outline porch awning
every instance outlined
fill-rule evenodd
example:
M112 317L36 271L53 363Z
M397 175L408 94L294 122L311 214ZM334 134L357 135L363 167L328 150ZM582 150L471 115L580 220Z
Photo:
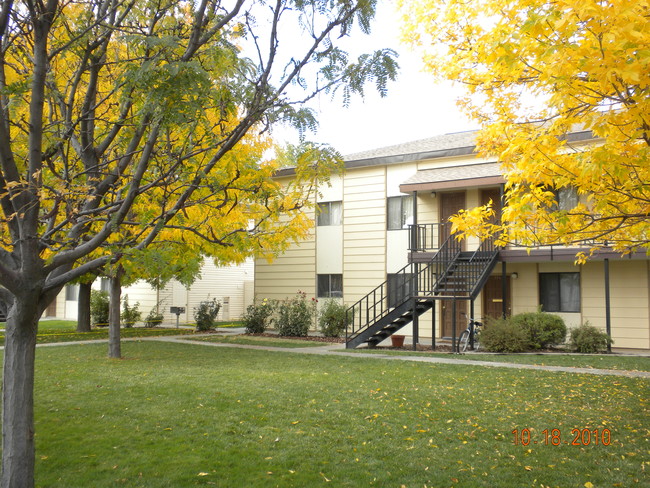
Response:
M477 164L428 169L419 171L400 185L400 191L406 193L417 191L431 191L501 184L506 182L501 172L499 163L483 163Z

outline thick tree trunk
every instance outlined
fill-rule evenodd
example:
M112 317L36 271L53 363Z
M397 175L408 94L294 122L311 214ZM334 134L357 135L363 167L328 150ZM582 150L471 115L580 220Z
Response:
M121 282L122 270L120 265L120 269L117 271L115 276L110 279L110 292L109 313L109 352L108 354L110 358L121 358L120 324L121 287Z
M35 348L38 321L40 314L37 298L31 299L17 299L10 311L6 327L3 374L2 449L3 447L1 488L28 488L34 486L34 462L35 458L34 441L34 421L33 408Z
M78 306L78 315L77 332L91 332L90 300L92 283L79 283Z

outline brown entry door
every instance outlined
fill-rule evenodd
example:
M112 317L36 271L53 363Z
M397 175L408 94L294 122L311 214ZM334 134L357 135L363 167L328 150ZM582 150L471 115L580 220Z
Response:
M485 205L492 201L492 207L495 212L495 216L492 220L493 223L500 222L501 218L502 205L501 196L501 192L499 188L490 188L488 189L482 189L480 193L481 205Z
M439 211L440 223L447 224L450 217L466 207L465 198L465 192L452 192L450 193L443 193L439 194L440 201L439 202ZM451 225L449 224L442 227L439 235L440 237L440 245L442 245L450 235L451 231Z
M453 300L441 300L442 316L442 337L452 337L453 331ZM456 300L456 338L458 339L463 330L467 327L468 322L467 313L467 300Z
M507 275L506 278L506 293L505 297L503 296L502 283L502 275L494 275L489 277L483 290L483 318L487 317L498 318L502 317L503 311L503 301L506 300L506 314L507 316L511 315L512 307L510 279Z
M441 223L448 223L448 219L466 207L466 196L464 192L439 193L439 215ZM452 337L453 329L453 300L441 300L441 328L443 337ZM458 338L461 332L466 328L467 322L466 314L467 308L467 304L466 300L456 300L456 337ZM442 227L440 234L440 245L442 245L451 234L451 224ZM463 240L461 249L465 249Z

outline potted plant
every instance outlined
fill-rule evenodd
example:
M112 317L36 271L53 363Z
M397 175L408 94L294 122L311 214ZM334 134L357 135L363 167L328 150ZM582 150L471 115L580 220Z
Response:
M404 343L405 336L403 335L397 335L395 334L391 336L392 347L403 347Z

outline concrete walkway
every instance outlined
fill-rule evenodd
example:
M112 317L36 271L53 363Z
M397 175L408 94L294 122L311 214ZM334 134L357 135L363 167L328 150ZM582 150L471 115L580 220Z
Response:
M514 369L522 369L570 373L576 373L650 379L650 372L571 367L534 365L502 362L477 361L473 360L427 356L416 353L412 355L397 355L377 353L347 352L344 344L328 344L321 347L287 348L257 345L248 345L198 341L191 340L186 336L161 336L148 338L145 340L153 340L216 347L236 348L276 352L349 357L425 363L438 364L458 364L474 366L496 367ZM232 332L232 335L236 335L241 332Z
M122 342L137 341L149 341L168 342L210 347L216 347L235 348L287 353L342 357L362 358L436 364L456 364L499 368L522 369L555 372L588 374L650 379L650 372L573 367L536 365L501 362L477 361L452 357L451 354L449 358L428 356L421 353L415 353L411 355L398 355L377 353L347 352L344 344L327 344L320 347L287 348L257 345L246 345L227 343L209 342L193 340L186 335L178 336L159 336L135 338L123 338ZM62 342L56 343L38 344L37 348L87 344L108 343L108 339L97 339L97 340ZM244 329L238 328L220 329L220 335L238 335L244 333Z

